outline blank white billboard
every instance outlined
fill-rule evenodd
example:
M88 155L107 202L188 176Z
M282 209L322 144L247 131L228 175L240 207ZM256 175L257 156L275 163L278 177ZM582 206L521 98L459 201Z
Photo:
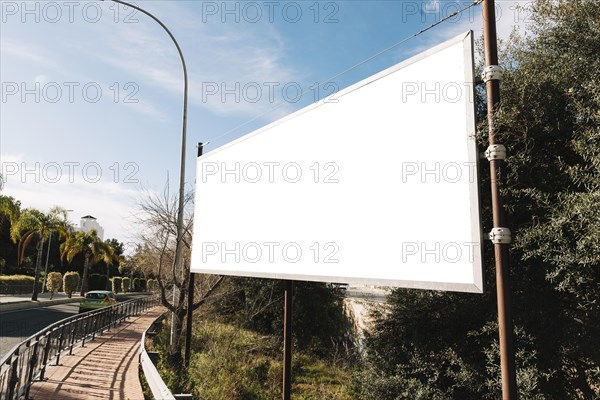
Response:
M414 288L482 292L482 271L477 164L478 154L475 141L472 32L468 32L356 84L334 95L200 157L197 166L194 234L191 266L193 272L286 279L373 284Z

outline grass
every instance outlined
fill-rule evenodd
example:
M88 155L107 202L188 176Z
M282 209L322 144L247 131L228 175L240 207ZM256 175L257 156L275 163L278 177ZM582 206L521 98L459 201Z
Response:
M193 350L185 392L193 394L194 398L217 400L270 400L281 398L282 372L282 346L275 337L261 335L229 324L202 321L194 330L192 344ZM301 400L316 399L339 400L350 400L354 398L351 392L350 386L352 379L350 370L342 365L335 365L330 361L322 360L308 354L295 351L293 355L292 370L292 398ZM177 377L163 376L166 381L171 381ZM170 373L163 368L161 374Z

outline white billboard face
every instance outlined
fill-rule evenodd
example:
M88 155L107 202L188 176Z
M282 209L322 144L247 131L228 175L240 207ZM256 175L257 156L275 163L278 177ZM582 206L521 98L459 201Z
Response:
M477 153L475 140L472 33L467 33L367 79L337 94L200 157L197 166L192 272L285 279L373 284L415 288L482 292L481 234L480 229L477 178Z

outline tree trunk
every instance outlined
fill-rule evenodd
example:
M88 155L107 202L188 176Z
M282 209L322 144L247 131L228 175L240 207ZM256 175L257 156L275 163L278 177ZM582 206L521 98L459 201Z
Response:
M83 297L88 290L88 276L89 260L90 256L88 252L85 255L84 268L82 282L80 295Z
M183 329L183 320L186 314L185 309L181 308L174 314L175 316L173 324L173 341L169 348L169 353L168 357L171 365L176 371L180 371L183 367L183 360L181 352L181 344Z
M37 245L37 256L35 272L34 284L33 288L32 301L37 301L38 297L38 286L41 264L42 258L42 254L43 244L44 242L43 237L43 235Z

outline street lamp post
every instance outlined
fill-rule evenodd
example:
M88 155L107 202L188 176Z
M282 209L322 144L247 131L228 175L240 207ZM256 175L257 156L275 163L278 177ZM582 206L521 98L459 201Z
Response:
M178 202L177 227L176 253L175 256L175 266L179 266L181 262L182 252L183 222L184 193L185 175L185 164L187 117L188 89L188 77L186 63L181 49L176 39L167 27L156 17L149 12L133 4L120 0L107 0L130 7L139 11L148 16L158 23L167 33L176 47L182 64L184 79L184 92L183 103L182 126L181 156L180 167L179 197Z
M45 269L44 276L42 284L41 293L43 294L45 290L46 282L48 274L48 270L49 256L52 238L52 233L50 233L48 243L47 252L47 256L45 265ZM68 213L69 212L75 211L73 210L64 210Z
M136 5L120 0L107 0L130 7L148 16L158 23L167 33L176 47L182 64L184 79L184 92L183 103L182 126L181 154L180 169L179 195L178 202L177 225L176 241L175 258L174 262L175 270L182 269L183 233L184 199L186 148L187 109L188 97L188 77L186 63L181 49L177 41L171 32L159 19L149 12Z

